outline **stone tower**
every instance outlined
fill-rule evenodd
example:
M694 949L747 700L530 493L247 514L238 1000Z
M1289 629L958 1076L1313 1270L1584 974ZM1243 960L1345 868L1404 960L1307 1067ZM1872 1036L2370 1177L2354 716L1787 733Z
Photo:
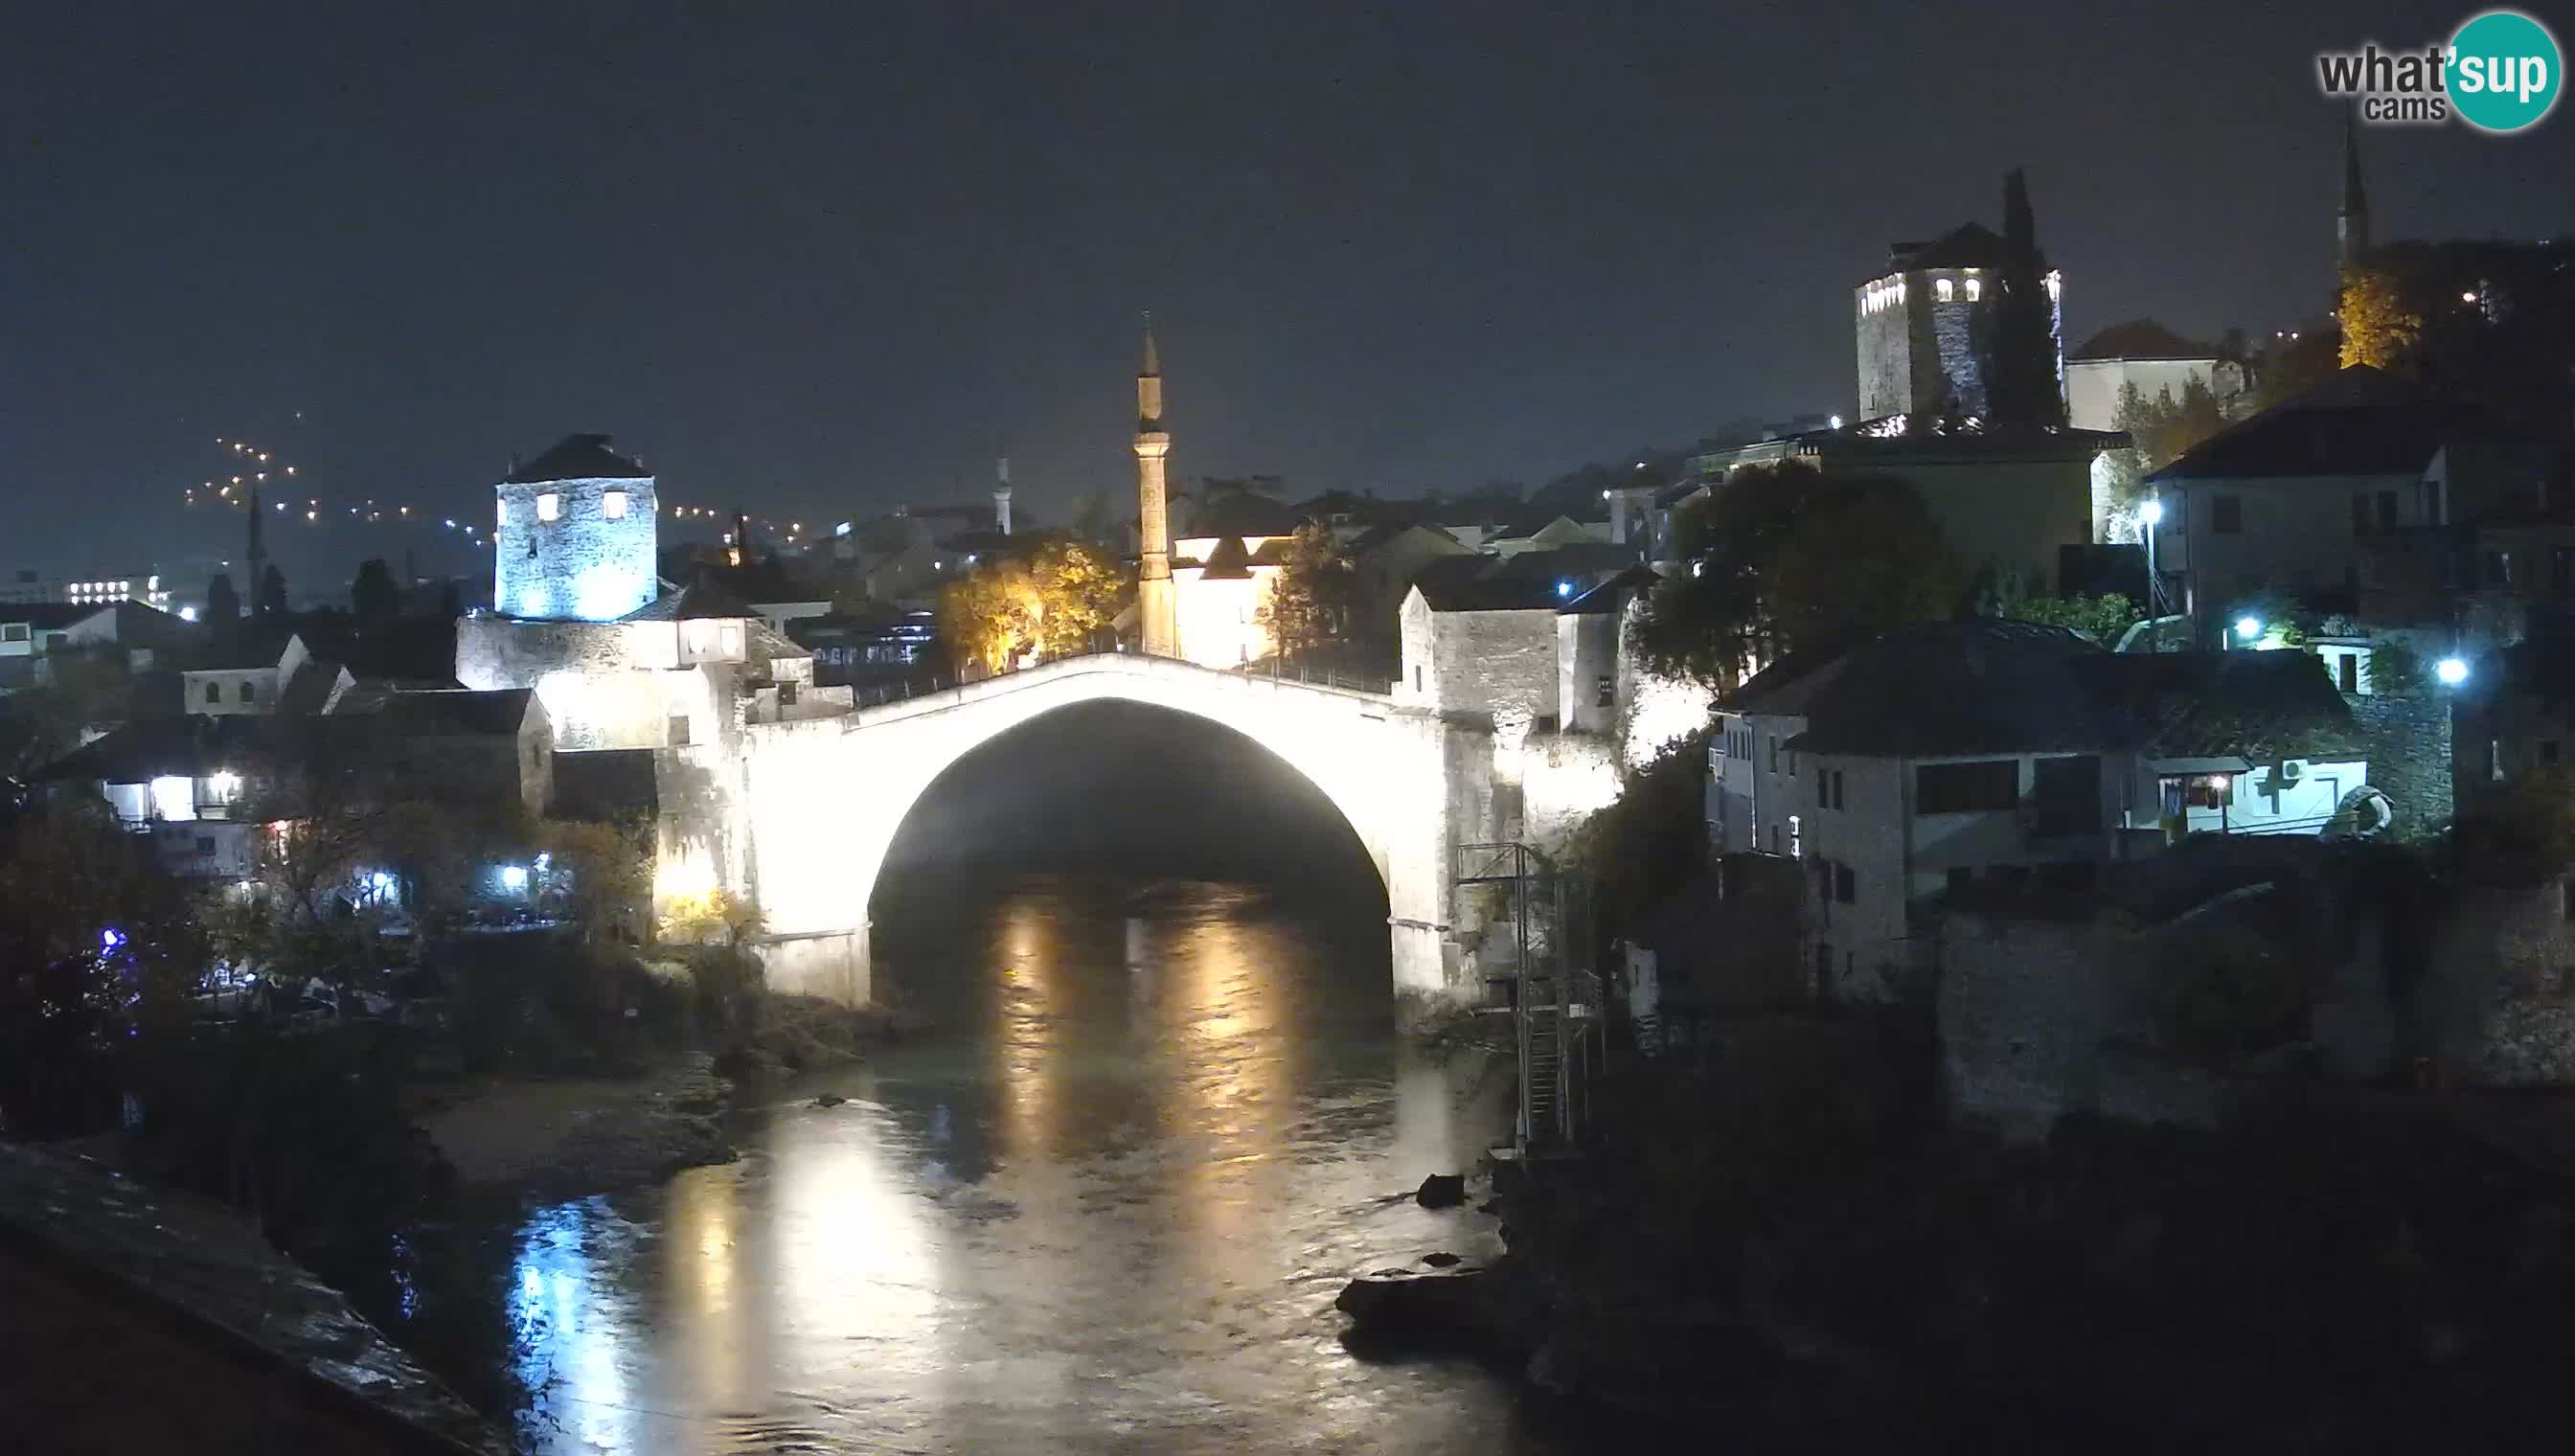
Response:
M607 435L572 434L534 461L517 468L497 487L498 519L495 534L495 611L518 619L612 622L657 599L658 508L655 479L634 461L612 452Z
M1138 423L1134 441L1139 473L1140 574L1139 599L1141 651L1147 656L1180 657L1176 589L1171 572L1171 541L1168 517L1166 464L1172 441L1164 423L1163 381L1155 338L1148 315L1145 330L1142 368L1138 377Z
M2347 114L2345 132L2344 179L2341 203L2337 218L2338 264L2345 268L2355 265L2371 247L2369 211L2357 155L2356 121Z
M1008 537L1012 532L1011 501L1013 496L1008 455L1003 455L997 458L997 477L993 492L995 507L995 528L1000 535Z

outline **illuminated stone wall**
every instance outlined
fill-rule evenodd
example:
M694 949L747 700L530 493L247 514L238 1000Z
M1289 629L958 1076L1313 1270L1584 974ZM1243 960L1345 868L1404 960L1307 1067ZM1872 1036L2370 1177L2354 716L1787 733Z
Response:
M495 535L495 612L528 619L608 623L653 602L657 594L658 502L652 477L507 483L497 487L498 513ZM554 520L541 519L541 498L554 498Z
M909 810L936 777L966 752L1047 713L1087 701L1129 701L1186 713L1245 734L1302 772L1349 822L1386 886L1394 981L1399 996L1412 1003L1449 1001L1481 989L1468 963L1469 927L1455 923L1451 892L1453 845L1496 834L1490 735L1370 695L1223 674L1171 660L1114 655L1077 659L839 718L749 726L744 731L742 798L747 845L743 873L769 916L773 986L852 999L868 993L868 909L880 867Z

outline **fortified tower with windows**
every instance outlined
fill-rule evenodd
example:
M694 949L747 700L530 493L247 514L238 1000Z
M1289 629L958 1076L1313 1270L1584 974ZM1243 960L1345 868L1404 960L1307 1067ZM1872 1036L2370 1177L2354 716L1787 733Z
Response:
M2006 247L2001 235L1971 222L1933 240L1892 244L1887 270L1856 287L1854 294L1859 419L1866 420L1895 415L1935 417L1949 409L1969 418L1989 417L1993 404L1988 373L1996 308L2003 282ZM2044 277L2058 380L2063 378L2062 275L2050 270Z
M640 464L615 453L606 434L576 434L510 474L499 486L495 547L495 611L524 620L612 622L653 602L657 595L658 506L655 480Z

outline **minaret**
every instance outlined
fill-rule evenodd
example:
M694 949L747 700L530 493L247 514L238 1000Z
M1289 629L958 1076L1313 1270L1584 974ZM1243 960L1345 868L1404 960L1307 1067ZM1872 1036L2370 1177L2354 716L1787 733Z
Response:
M257 617L260 613L260 596L266 561L263 537L262 505L257 484L253 483L249 493L246 551L247 584L240 597L248 606L248 616Z
M1012 534L1011 508L1012 492L1009 458L1004 454L997 459L997 478L993 492L997 531L1006 538Z
M2345 173L2341 204L2337 219L2338 263L2345 269L2358 263L2371 248L2369 213L2357 155L2356 122L2347 114L2345 136Z
M1142 652L1149 657L1180 657L1175 585L1171 576L1166 467L1172 439L1164 427L1163 379L1149 314L1146 319L1142 370L1138 377L1138 422L1134 445L1139 467L1140 574L1139 607Z

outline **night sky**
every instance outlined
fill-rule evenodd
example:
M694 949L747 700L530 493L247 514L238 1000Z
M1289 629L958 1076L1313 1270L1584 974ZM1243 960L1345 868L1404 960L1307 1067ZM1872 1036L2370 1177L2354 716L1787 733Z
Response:
M662 475L665 498L823 522L899 502L980 499L997 444L1012 454L1024 512L1060 521L1096 486L1127 490L1138 313L1155 312L1170 380L1176 475L1282 473L1297 493L1337 486L1395 495L1546 477L1645 443L1684 444L1733 420L1851 407L1850 286L1882 263L1887 242L1997 218L2000 173L2027 166L2042 243L2066 274L2069 336L2144 314L2189 332L2276 328L2320 309L2329 280L2341 113L2314 92L2313 52L2446 36L2468 7L2314 3L1872 7L1134 4L133 5L17 6L1 44L0 465L10 514L0 566L82 571L227 553L238 518L179 509L181 487L216 471L216 436L260 439L299 460L327 507L372 495L482 522L505 463L575 429L609 431ZM2492 139L2456 126L2363 135L2379 235L2544 237L2575 230L2575 121L2566 105L2532 135ZM289 566L345 574L370 537L286 536Z

